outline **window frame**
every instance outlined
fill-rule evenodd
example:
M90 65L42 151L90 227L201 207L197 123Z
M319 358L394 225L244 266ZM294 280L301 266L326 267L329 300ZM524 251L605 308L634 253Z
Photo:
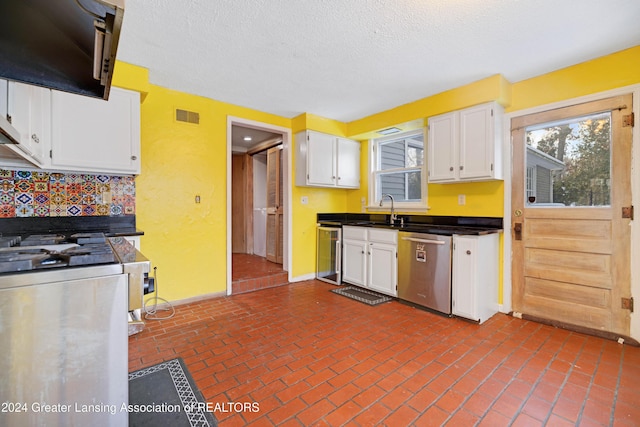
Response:
M404 201L394 201L394 207L396 211L400 210L405 211L425 211L428 209L427 204L427 152L427 138L428 136L426 126L419 129L397 133L392 135L376 138L369 139L368 143L369 163L369 185L367 210L372 211L388 211L390 206L389 202L385 198L385 202L383 206L379 206L380 200L376 198L378 183L378 176L382 174L397 172L412 172L419 171L421 175L420 185L421 196L420 200L410 202ZM380 150L379 146L382 144L403 139L405 140L417 135L422 135L423 141L422 151L423 155L421 165L416 167L388 169L380 172L380 160L378 154ZM408 141L405 141L405 153L406 153Z

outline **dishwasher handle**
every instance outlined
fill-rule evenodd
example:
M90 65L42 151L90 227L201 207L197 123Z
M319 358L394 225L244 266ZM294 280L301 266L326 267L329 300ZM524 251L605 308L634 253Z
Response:
M400 239L407 241L422 243L433 244L439 245L443 245L447 242L438 240L423 239L407 237L403 237Z

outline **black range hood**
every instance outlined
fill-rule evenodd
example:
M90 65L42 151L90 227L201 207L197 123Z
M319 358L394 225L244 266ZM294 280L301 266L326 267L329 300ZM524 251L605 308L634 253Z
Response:
M111 82L124 11L124 0L1 0L0 5L0 78L17 81L86 96L108 99Z

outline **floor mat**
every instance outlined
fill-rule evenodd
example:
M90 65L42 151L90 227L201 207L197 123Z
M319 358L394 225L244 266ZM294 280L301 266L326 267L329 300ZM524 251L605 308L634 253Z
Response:
M217 421L207 406L202 394L197 388L194 381L181 358L177 358L129 373L129 427L156 426L162 425L176 427L197 427L217 426Z
M344 296L369 305L374 306L386 302L393 300L391 297L371 291L363 289L358 287L352 286L348 286L330 290L332 292Z

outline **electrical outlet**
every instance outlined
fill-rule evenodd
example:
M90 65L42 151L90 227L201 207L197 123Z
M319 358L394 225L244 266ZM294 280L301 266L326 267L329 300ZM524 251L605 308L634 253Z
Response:
M195 198L195 203L197 204L201 203L201 197L200 195L196 195Z
M308 196L302 196L301 199L301 204L305 205L308 204Z
M466 203L466 196L464 195L458 195L458 205L465 205Z

